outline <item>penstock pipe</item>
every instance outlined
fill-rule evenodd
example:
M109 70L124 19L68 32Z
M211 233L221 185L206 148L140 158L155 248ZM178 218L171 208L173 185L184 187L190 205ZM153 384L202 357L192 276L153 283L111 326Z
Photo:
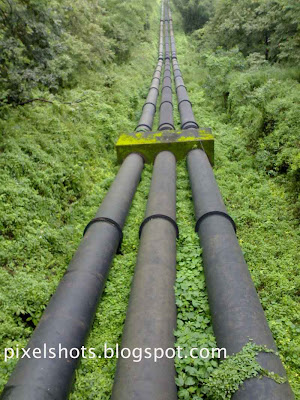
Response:
M166 15L165 22L165 66L163 82L162 87L161 101L160 106L160 113L159 124L158 131L167 130L175 130L174 124L173 113L172 90L171 67L170 63L169 40L169 21L167 17L168 13L166 8L165 17Z
M203 254L204 269L214 332L219 348L226 348L229 355L239 352L251 339L255 344L264 346L277 352L275 343L270 330L236 236L234 222L228 214L218 187L208 159L204 151L197 149L189 152L187 160L197 223L196 230L200 238ZM269 378L260 376L245 381L231 399L236 400L290 400L294 398L288 382L280 384ZM260 352L257 359L263 368L286 378L286 373L278 355L272 353Z
M136 132L144 132L151 131L153 126L154 117L156 112L156 107L157 101L159 94L159 90L161 78L161 73L163 65L164 57L164 2L162 2L161 14L160 25L160 34L159 45L158 60L157 64L152 80L148 94L147 98L144 104L141 117L137 126L135 129Z
M177 59L175 40L173 28L172 14L169 8L169 24L170 28L171 48L172 61L176 92L177 96L178 108L180 115L181 125L181 129L189 129L191 128L198 129L199 127L197 123L192 109L192 105L189 98L181 73L179 65Z
M176 160L172 153L165 151L158 154L155 161L152 180L145 218L140 230L141 238L137 261L123 334L121 348L130 350L131 354L130 358L119 358L116 373L111 400L177 400L177 392L175 382L175 372L174 359L165 356L154 362L154 349L160 348L165 350L169 348L173 351L175 340L173 332L176 326L176 312L174 288L176 269L176 242L177 226L175 221L176 215ZM140 362L136 362L133 353L134 349L140 349L142 356ZM146 352L148 348L152 355L149 359Z
M82 241L56 291L52 297L45 311L28 344L27 349L31 358L20 359L1 395L1 400L66 400L71 387L74 374L79 358L71 358L81 350L91 326L98 303L101 297L112 260L116 252L122 237L122 230L135 192L140 179L143 166L143 159L137 154L131 154L124 161L116 177L98 211L95 218L88 226ZM40 349L39 358L33 358L33 349ZM49 348L55 349L56 358L50 358ZM57 357L61 348L66 349L61 352L62 358Z

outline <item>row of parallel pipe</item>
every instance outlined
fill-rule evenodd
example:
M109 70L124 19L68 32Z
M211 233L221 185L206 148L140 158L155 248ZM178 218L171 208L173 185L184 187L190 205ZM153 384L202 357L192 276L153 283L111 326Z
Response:
M112 400L177 400L174 359L163 356L155 362L153 353L154 349L162 349L163 352L174 347L175 340L173 331L176 327L176 312L174 288L176 273L176 238L178 234L178 229L176 223L176 158L171 152L165 151L159 153L155 159L149 197L145 217L140 229L140 243L122 340L121 348L130 349L131 355L137 347L145 356L147 349L151 352L151 357L143 357L137 364L132 356L126 359L122 358L118 360L112 395ZM171 69L169 51L169 24L168 11L166 7L164 20L165 28L165 66L160 108L159 130L174 129L173 114Z
M158 98L161 79L161 75L164 61L164 34L165 36L164 27L164 2L162 2L161 14L160 25L159 48L157 65L153 75L152 81L149 90L148 95L145 102L143 106L142 113L138 124L134 131L138 132L143 132L152 131L153 123L156 111L156 106Z
M170 30L172 59L175 87L177 96L178 104L178 110L180 115L181 125L181 129L188 129L192 128L195 129L200 128L196 122L194 114L192 109L192 105L189 99L186 87L184 83L177 58L176 46L173 28L173 24L171 12L170 7L168 10Z
M169 21L167 9L165 9L165 21L164 19L165 27L165 64L164 73L162 85L161 95L160 112L159 124L158 131L169 130L175 130L174 124L173 113L172 88L172 78L170 58L169 43Z
M82 241L67 270L50 301L30 339L26 349L30 358L24 358L20 359L1 395L1 400L66 400L70 391L75 371L79 358L73 358L69 355L72 349L80 351L85 341L94 318L95 312L103 291L112 260L121 244L123 235L122 230L131 205L132 200L141 177L144 161L140 155L133 153L126 158L99 209L95 217L86 227ZM163 65L164 29L163 7L162 8L158 61L151 84L136 131L151 131L159 92L161 73ZM67 357L58 357L52 358L48 356L39 358L33 357L32 350L40 349L41 354L52 348L57 354L60 348L66 349Z

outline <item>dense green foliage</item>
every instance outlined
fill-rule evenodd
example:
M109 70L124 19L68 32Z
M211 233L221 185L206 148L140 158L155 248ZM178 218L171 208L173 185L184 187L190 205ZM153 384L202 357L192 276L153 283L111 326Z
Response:
M15 366L16 359L4 364L3 349L7 347L24 346L33 330L80 242L85 225L95 214L118 169L113 145L120 133L133 130L139 117L155 65L159 8L154 7L149 19L151 30L145 37L136 43L126 64L111 63L105 72L91 69L88 75L78 71L80 82L76 88L63 90L53 98L53 104L36 102L19 107L6 106L2 109L1 132L1 146L0 211L1 219L0 232L0 279L1 283L0 306L0 334L1 350L0 381L1 389ZM117 342L120 338L125 317L136 253L138 237L135 227L141 223L149 179L145 172L144 180L138 190L124 233L123 249L124 255L116 257L106 287L105 300L100 306L88 344L97 348L103 340ZM95 360L87 360L78 371L75 398L82 399L101 393L109 398L112 382L115 360L97 366ZM131 3L139 8L142 3L137 1ZM99 367L103 371L100 380L98 373ZM49 96L47 88L42 95ZM88 378L91 370L93 377Z
M300 167L299 146L300 148L299 131L300 113L299 109L300 97L300 84L298 80L300 76L297 70L291 67L287 68L262 64L256 60L244 59L241 53L235 50L227 51L219 50L215 52L205 51L200 56L206 78L202 86L211 100L220 111L226 109L228 117L232 122L242 126L247 148L254 154L258 166L271 176L281 175L287 184L287 188L294 197L299 209Z
M179 0L174 1L182 15L184 22L184 27L187 33L199 28L197 34L202 38L203 43L214 49L221 47L227 50L236 47L246 56L250 54L257 53L263 55L265 59L274 62L278 61L282 62L295 63L300 61L300 30L299 26L300 14L300 3L293 0L256 0L252 1L242 0L215 0L211 2L204 0L191 0L187 1ZM203 29L203 24L209 19L208 22Z
M181 14L186 32L191 32L196 29L201 28L209 19L212 14L212 2L209 0L205 0L201 1L197 0L174 0L174 2Z
M258 53L264 55L267 60L273 61L299 62L300 58L300 31L299 27L300 11L300 7L299 3L292 0L257 0L253 1L241 0L217 0L215 3L215 11L213 16L205 28L205 41L207 41L215 48L221 46L228 50L236 46L246 56L253 53Z
M198 44L197 48L201 56L198 62L202 66L201 71L206 77L202 84L208 96L221 113L225 109L231 122L242 126L248 148L255 156L258 166L271 176L283 175L289 190L298 204L298 214L300 209L300 159L299 155L300 143L298 130L300 119L299 107L300 97L300 73L297 67L300 59L300 8L298 3L290 0L266 0L249 2L244 0L215 0L212 17L202 28L193 32L193 37ZM194 4L205 4L205 2L198 1ZM193 12L197 13L196 5Z
M57 93L62 88L75 86L80 80L82 75L88 72L91 68L105 74L105 65L126 60L129 56L131 47L138 36L142 41L145 37L144 29L149 25L149 16L152 6L148 1L91 0L87 1L79 0L72 1L66 0L61 1L51 0L0 0L0 103L21 103L31 98L31 96L39 97L40 91L46 88L52 93Z
M215 135L216 157L215 174L229 212L238 224L238 237L268 320L297 398L300 394L299 372L299 329L297 325L299 310L299 277L297 273L300 263L297 247L300 232L295 215L297 204L293 204L299 171L299 156L297 128L300 122L298 106L299 100L299 85L296 71L291 67L270 66L256 57L246 59L238 49L227 50L219 48L216 52L208 45L199 44L199 31L191 37L176 34L179 60L198 123L202 126L211 126ZM194 218L189 194L187 172L179 182L183 203L178 200L179 220L182 215L185 223L181 230L180 244L178 248L178 270L176 287L178 312L177 342L183 347L214 347L206 295L202 296L204 277L199 256L195 256L194 245L198 244L193 232ZM253 350L246 348L237 358L229 359L216 368L214 360L176 360L176 366L178 374L179 397L183 399L230 399L238 384L247 376L256 375L261 369L249 355ZM253 109L264 118L274 120L267 130L263 125L256 124L255 114L249 115ZM279 168L284 155L288 157L288 168ZM183 244L188 239L189 249L186 253ZM195 259L198 267L192 274L193 267ZM177 28L179 24L179 17L176 21Z
M0 283L0 339L2 348L25 345L80 242L85 225L94 216L118 169L113 145L119 134L134 129L154 70L160 7L145 0L118 2L114 0L96 1L54 2L10 0L0 2L5 14L11 5L22 28L26 20L24 39L34 53L44 61L30 57L27 47L1 20L0 46L11 46L1 59L1 84L5 90L2 102L20 103L31 96L50 99L52 104L36 102L22 106L2 105L1 135L0 224ZM292 65L271 65L265 58L265 49L243 50L235 47L238 43L218 48L209 41L209 31L214 20L222 17L215 3L215 14L209 9L204 20L193 19L193 24L186 23L195 6L206 7L204 2L174 0L183 15L183 27L188 30L201 27L208 17L212 17L208 24L188 38L181 30L181 15L174 13L174 24L180 65L198 123L212 128L215 136L215 174L226 204L238 227L238 237L295 395L300 397L299 370L299 329L296 324L299 313L298 243L300 232L295 220L295 196L299 174L299 156L297 152L297 128L299 124L299 111L296 107L299 100L299 75ZM176 300L178 311L177 329L175 333L177 344L186 349L193 347L216 347L212 327L198 237L194 231L194 213L185 162L180 162L177 169L177 216L180 233L177 248ZM124 230L123 255L116 255L86 346L94 347L99 355L106 341L112 348L121 338L139 242L137 229L143 218L151 176L151 166L146 166ZM179 399L208 400L228 399L244 379L263 371L254 359L257 349L250 345L237 355L219 364L213 359L177 359L176 364ZM116 365L116 359L81 359L71 400L109 399ZM15 366L16 360L4 363L1 350L0 391ZM241 7L242 2L227 0L228 13L234 11L233 3ZM14 84L14 76L24 72L25 76ZM41 51L41 37L47 51Z

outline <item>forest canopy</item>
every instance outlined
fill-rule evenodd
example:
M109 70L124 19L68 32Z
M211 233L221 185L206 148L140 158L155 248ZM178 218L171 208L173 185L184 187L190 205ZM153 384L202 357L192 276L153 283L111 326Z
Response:
M77 70L87 71L91 68L101 70L104 65L113 61L118 63L127 60L132 46L138 36L139 38L147 26L147 15L153 6L148 0L141 0L138 5L135 1L103 0L65 0L61 1L51 0L0 0L0 103L19 104L27 100L31 95L34 89L46 88L52 93L57 93L60 88L74 86L79 78Z
M300 3L293 0L217 0L210 2L199 0L174 0L183 17L185 29L195 40L200 59L198 64L205 67L201 72L205 77L203 88L214 106L221 114L225 110L230 121L241 125L249 149L254 155L257 166L263 170L271 177L278 176L286 177L299 208L300 172L299 129L300 113L299 109L300 97L300 71L299 67L300 57Z
M183 17L185 29L189 32L199 29L198 34L210 47L215 49L221 46L226 49L230 49L237 46L242 53L246 56L254 52L264 55L266 59L272 62L289 62L294 63L300 61L300 6L299 2L292 0L256 0L252 1L244 0L216 0L212 2L205 0L201 1L197 0L174 0ZM209 21L202 30L204 24Z

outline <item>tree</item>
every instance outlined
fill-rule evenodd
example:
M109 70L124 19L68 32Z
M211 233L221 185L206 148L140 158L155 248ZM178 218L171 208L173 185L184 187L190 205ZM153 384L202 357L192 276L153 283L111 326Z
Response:
M244 0L218 0L215 5L215 11L213 16L209 22L205 25L205 40L211 47L216 48L221 45L226 49L230 49L237 46L240 50L246 56L254 52L264 54L265 58L271 62L284 61L290 61L294 62L300 60L300 31L299 27L300 15L300 4L291 0L256 0L252 1Z

